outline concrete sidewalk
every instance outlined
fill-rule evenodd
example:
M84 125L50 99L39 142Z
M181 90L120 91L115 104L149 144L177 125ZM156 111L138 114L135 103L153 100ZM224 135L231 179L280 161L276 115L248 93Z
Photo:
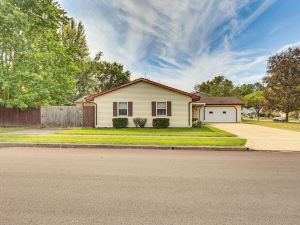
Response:
M235 134L243 138L247 139L246 147L256 150L268 150L291 151L300 151L300 132L297 132L280 129L266 127L257 125L238 123L239 124L233 123L227 123L225 124L221 123L219 124L209 124L218 128Z

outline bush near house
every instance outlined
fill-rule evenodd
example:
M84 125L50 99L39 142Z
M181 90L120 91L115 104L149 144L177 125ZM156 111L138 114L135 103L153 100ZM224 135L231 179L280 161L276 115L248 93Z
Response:
M133 121L136 127L139 128L137 127L141 128L144 128L147 122L147 119L145 118L134 118Z
M153 128L168 128L169 126L169 118L154 118L152 124Z
M113 118L112 121L113 123L113 127L116 128L126 128L128 125L128 118Z

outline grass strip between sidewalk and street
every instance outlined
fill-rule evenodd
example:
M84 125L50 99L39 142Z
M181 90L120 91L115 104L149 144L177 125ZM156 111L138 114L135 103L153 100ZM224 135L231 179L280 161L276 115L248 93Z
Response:
M112 136L80 135L76 136L58 135L45 136L39 135L0 135L0 142L42 143L62 143L85 144L108 144L131 145L147 145L170 146L244 146L247 140L240 138L218 138L210 137L206 138L184 137L160 137L122 136Z
M117 135L122 136L120 135L133 136L165 136L198 137L232 137L237 136L226 131L213 127L204 124L201 128L167 128L163 129L145 128L124 128L120 129L110 128L78 128L60 131L56 132L56 134L69 135Z

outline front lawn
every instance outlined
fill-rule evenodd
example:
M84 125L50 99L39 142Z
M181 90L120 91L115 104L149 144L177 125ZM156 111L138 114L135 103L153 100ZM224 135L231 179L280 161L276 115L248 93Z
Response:
M234 137L235 135L217 128L206 125L204 125L200 128L167 128L163 129L145 128L124 128L120 129L108 128L80 128L60 131L56 132L57 134L80 135L122 135L131 136L129 135L138 136L169 136L202 137Z
M259 125L269 127L283 129L287 130L296 131L300 132L300 123L292 122L287 123L283 122L264 121L250 120L243 120L243 123Z
M227 137L219 138L207 137L209 138L185 137L161 137L131 136L108 136L86 135L74 135L70 136L64 135L59 136L59 135L44 136L40 135L39 136L27 135L0 135L0 142L15 142L38 143L66 143L89 144L111 144L134 145L149 145L172 146L244 146L246 142L246 139L236 138L231 138Z

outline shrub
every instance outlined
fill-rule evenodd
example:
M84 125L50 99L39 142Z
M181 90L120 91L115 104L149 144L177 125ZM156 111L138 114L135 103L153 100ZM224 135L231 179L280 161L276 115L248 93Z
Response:
M193 121L192 125L194 126L192 127L199 127L203 124L202 123L199 119L195 119L197 120Z
M128 124L128 118L114 118L112 119L113 125L113 127L116 128L126 128Z
M169 118L154 118L152 122L153 129L154 128L168 128L169 126Z
M134 118L133 121L136 127L139 128L137 127L144 128L145 127L147 120L146 118Z

